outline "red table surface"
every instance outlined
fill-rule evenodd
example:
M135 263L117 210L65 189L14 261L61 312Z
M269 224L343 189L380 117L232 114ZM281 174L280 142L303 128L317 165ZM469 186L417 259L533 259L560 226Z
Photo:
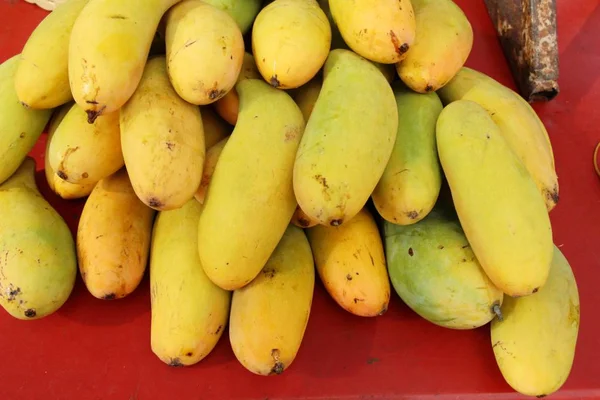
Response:
M318 281L316 287L312 312L302 346L295 361L282 376L261 378L245 370L234 357L226 333L208 357L194 367L175 368L164 365L150 351L150 304L147 276L138 289L126 299L111 302L94 299L86 290L80 278L69 301L54 315L35 321L19 321L0 311L0 398L8 400L51 398L106 399L172 399L379 398L519 398L504 381L494 360L487 326L473 331L455 331L438 327L418 317L394 294L387 314L374 319L363 319L345 312L330 299ZM553 102L534 105L547 128L553 143L560 184L560 204L551 214L555 241L570 261L579 284L582 315L578 345L571 376L555 398L600 398L600 312L600 292L597 285L600 280L600 179L596 176L591 162L595 143L600 139L600 5L597 0L558 0L558 25L561 62L560 94ZM458 0L474 27L476 43L467 65L480 70L514 88L510 73L482 1ZM0 4L0 62L19 52L31 31L46 13L25 2L3 0ZM74 231L84 201L64 202L51 193L40 170L37 180L44 195L61 213ZM44 135L32 153L38 161L38 171L43 168Z

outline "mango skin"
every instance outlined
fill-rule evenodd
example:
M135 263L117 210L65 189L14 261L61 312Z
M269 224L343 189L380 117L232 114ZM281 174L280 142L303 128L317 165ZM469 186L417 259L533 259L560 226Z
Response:
M393 91L384 76L372 63L348 50L336 49L331 52L325 65L323 85L310 117L296 156L293 181L295 195L299 205L309 217L324 225L337 226L350 219L363 208L375 188L385 169L394 146L398 124L398 113Z
M16 55L0 64L0 161L0 184L7 180L21 165L37 141L52 115L52 110L35 110L26 108L20 103L15 90L14 77L19 64L20 55Z
M20 101L32 109L48 109L55 108L72 100L69 84L68 67L68 55L70 35L76 19L89 0L71 0L62 4L46 16L33 31L22 49L19 66L15 75L15 90Z
M309 228L318 225L318 221L311 219L298 205L292 217L291 222L296 226L302 228Z
M494 316L493 307L502 305L504 295L488 278L471 249L458 220L438 209L434 209L428 216L418 223L408 226L401 226L385 221L384 225L386 254L388 269L392 284L399 297L415 312L432 323L447 328L464 330L478 328L490 322Z
M225 11L234 19L242 34L246 34L252 26L256 16L261 8L262 0L202 0L206 3Z
M298 88L292 93L291 92L292 97L302 112L305 121L308 121L321 90L322 86L322 80L320 77L316 77L304 85Z
M184 0L170 9L166 16L166 53L168 74L173 87L180 97L193 104L200 105L210 104L220 99L233 88L241 69L244 53L244 42L242 34L234 20L225 11L199 0ZM197 67L202 64L202 68Z
M231 134L232 130L231 126L225 121L210 107L201 107L201 115L203 127L205 143L205 149L207 150L211 148L223 139L227 137Z
M473 30L469 21L460 7L451 0L411 0L415 15L416 23L416 34L414 43L404 59L396 65L399 76L406 85L413 90L420 93L426 93L438 90L451 80L465 63L471 51L473 44Z
M382 315L387 311L390 297L390 287L382 240L375 220L366 207L351 220L341 226L333 227L318 225L306 231L313 254L318 274L327 291L336 302L345 310L355 315L365 317L372 317Z
M383 174L372 195L373 202L379 214L387 221L402 225L410 225L423 219L433 208L440 193L442 178L442 173L438 158L436 142L436 121L444 106L435 93L425 94L416 93L397 82L393 86L398 112L398 124L397 135L393 151Z
M458 100L445 107L438 118L436 132L439 158L451 191L454 204L462 226L473 251L486 273L497 287L510 296L526 296L540 289L545 284L552 259L552 230L545 203L531 176L503 137L500 130L483 107L469 100Z
M580 306L577 282L568 261L560 250L555 246L549 276L545 286L536 293L522 298L507 298L502 306L503 320L494 319L491 325L491 342L496 360L503 377L514 390L524 395L541 397L549 395L559 390L568 378L572 367L577 344L580 321Z
M198 245L197 228L202 206L196 200L191 200L180 209L158 213L154 225L151 247L150 266L151 310L151 348L154 354L165 363L172 366L193 365L205 358L214 348L225 330L228 321L231 298L231 293L220 288L212 283L204 272L198 254Z
M200 184L205 156L205 146L203 125L199 107L191 104L180 98L171 85L167 75L165 57L160 56L149 60L137 91L120 111L121 144L126 167L136 194L147 206L161 211L179 208L193 197Z
M403 60L407 55L415 40L416 22L413 8L410 1L394 0L354 0L351 5L345 0L329 0L329 8L344 41L354 52L372 61L385 64L394 64Z
M287 227L297 205L292 186L292 176L295 157L305 126L301 111L287 93L271 87L262 80L250 79L241 81L236 87L240 97L240 107L239 120L221 153L205 197L204 208L199 224L200 259L207 276L219 286L227 290L237 289L247 284L257 276L269 258Z
M226 137L216 144L209 149L208 149L203 170L203 174L200 186L194 196L197 201L201 204L203 204L205 199L208 188L221 153L227 142L230 137Z
M254 23L252 33L252 49L259 70L264 79L274 87L285 89L297 88L310 81L318 72L325 62L329 53L331 42L331 29L326 15L315 0L275 0L260 11Z
M232 300L229 330L230 342L234 353L239 362L247 369L256 375L279 375L289 368L300 349L310 314L313 296L315 279L314 264L310 246L303 231L299 228L290 225L260 274L249 285L234 292Z
M138 286L145 272L149 254L152 229L155 211L142 203L135 194L125 168L116 173L99 181L86 201L80 219L77 232L77 254L80 273L89 292L98 299L110 300L122 298L132 293Z
M40 319L56 312L68 299L73 289L77 272L75 245L71 232L63 219L50 205L39 192L35 182L35 161L27 156L21 165L11 178L0 185L0 270L0 305L13 317L22 320Z

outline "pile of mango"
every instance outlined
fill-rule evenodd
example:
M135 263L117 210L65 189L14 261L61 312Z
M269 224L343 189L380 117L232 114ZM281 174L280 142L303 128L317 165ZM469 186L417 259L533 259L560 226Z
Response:
M280 374L290 367L300 348L310 314L316 276L340 307L360 317L377 317L387 312L392 288L411 309L432 323L451 329L474 329L490 324L492 349L503 377L516 391L528 395L549 395L564 385L572 366L580 321L578 287L569 263L554 243L549 214L560 198L552 148L545 126L527 102L491 77L464 66L473 46L473 30L463 11L451 0L226 0L69 0L50 13L33 32L21 52L0 65L0 305L16 319L31 320L51 315L68 300L79 272L88 291L99 300L123 299L137 289L148 267L151 290L151 347L156 356L171 366L195 365L211 352L227 327L234 355L250 372L263 375ZM48 186L65 200L86 198L76 237L38 190L34 178L35 162L28 154L45 130L48 134L44 164Z

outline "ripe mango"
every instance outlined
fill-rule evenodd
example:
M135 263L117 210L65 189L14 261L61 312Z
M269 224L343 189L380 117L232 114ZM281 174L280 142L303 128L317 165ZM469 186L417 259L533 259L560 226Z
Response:
M274 87L284 89L296 88L302 86L313 78L322 67L329 53L331 42L331 29L326 15L315 0L275 0L260 11L254 23L252 33L252 48L258 68L263 78Z
M157 210L167 210L179 208L193 197L200 184L205 154L204 131L199 107L189 103L180 98L171 85L167 75L165 57L161 56L148 61L144 75L136 92L122 109L120 114L121 144L126 167L136 194L146 205Z
M203 0L204 2L227 12L236 22L242 34L245 34L252 26L256 16L261 8L262 0Z
M216 144L209 149L206 153L206 157L204 165L202 178L200 186L197 191L195 195L195 199L201 204L203 205L210 182L221 153L227 142L230 137L226 137Z
M246 285L256 277L267 261L288 226L297 204L294 195L292 184L294 160L305 126L301 111L287 93L271 87L262 80L251 79L242 81L235 87L240 97L240 109L238 122L221 153L205 197L204 207L199 224L199 253L204 270L211 280L224 289L233 290Z
M139 284L145 271L149 253L153 220L155 212L139 200L132 187L126 169L124 168L116 173L99 181L86 201L79 222L77 234L77 255L82 278L89 292L96 298L108 300L123 298L133 292Z
M184 0L170 9L166 15L166 49L167 67L170 80L176 92L185 100L193 104L202 105L210 104L222 98L235 84L241 69L244 53L244 41L241 32L232 17L224 11L200 0Z
M303 231L299 228L290 225L259 275L248 285L235 291L232 299L229 332L232 349L239 362L248 370L258 375L278 375L284 372L293 362L301 346L311 309L315 281L314 264L310 246Z
M580 321L580 306L577 282L568 261L559 249L555 245L548 279L545 286L536 293L522 298L506 298L502 308L503 320L495 319L491 325L491 342L497 363L504 378L513 389L524 395L540 397L549 395L559 390L568 378L572 367L577 343Z
M410 308L426 320L443 327L455 329L473 329L489 323L495 315L494 309L502 304L504 295L488 278L472 251L458 220L439 209L435 209L421 221L409 226L402 226L384 221L385 245L389 274L395 291Z
M223 139L229 136L232 130L231 126L225 121L210 107L201 107L201 115L205 141L205 149L207 150L211 148Z
M204 272L198 254L198 222L202 206L196 201L192 199L180 209L158 213L154 225L151 248L150 265L151 311L151 347L154 354L168 365L177 366L196 364L208 355L213 349L222 335L228 322L231 294L212 283Z
M317 225L319 222L312 219L298 206L297 206L293 216L292 217L291 222L296 226L302 228L309 228Z
M350 3L346 0L328 0L332 16L346 44L355 52L363 57L376 62L386 64L394 64L403 60L411 48L415 40L416 24L414 11L410 1L394 0L355 0Z
M299 205L309 217L325 225L337 226L349 220L363 208L383 173L394 146L398 124L398 113L393 91L384 76L372 63L348 50L337 49L331 51L325 65L323 86L307 124L296 158L294 169L294 191Z
M320 77L316 77L304 85L295 90L291 95L294 100L301 110L304 117L305 121L308 121L321 90L322 84L322 80Z
M75 245L71 232L63 219L50 205L39 192L35 180L35 161L27 156L21 165L13 175L0 186L0 263L0 304L12 317L23 320L40 319L57 311L68 299L73 289L77 272Z
M382 315L387 311L390 297L390 287L382 240L375 220L367 208L363 208L356 216L342 226L334 227L318 225L306 231L312 250L318 274L327 291L336 302L345 310L355 315L366 317Z
M434 206L439 195L442 179L442 175L437 153L436 138L436 121L444 106L435 93L425 94L416 93L397 81L393 86L398 112L398 124L397 135L393 151L383 174L372 195L373 202L378 212L385 220L402 225L407 225L418 222L426 216Z
M458 100L445 107L438 118L436 131L439 157L449 185L456 210L465 233L475 255L494 284L506 294L513 296L525 296L536 292L545 284L552 258L552 231L546 205L531 176L502 135L501 131L483 107L470 100Z
M14 77L19 64L20 55L16 55L0 64L0 172L0 184L7 180L21 165L30 151L34 146L52 115L52 110L37 110L29 109L22 105L17 96L15 89Z
M456 75L466 61L471 51L473 43L473 30L469 21L460 7L451 0L411 0L415 15L416 23L416 34L414 43L404 59L396 65L399 76L408 87L417 92L424 93L435 91L442 87Z

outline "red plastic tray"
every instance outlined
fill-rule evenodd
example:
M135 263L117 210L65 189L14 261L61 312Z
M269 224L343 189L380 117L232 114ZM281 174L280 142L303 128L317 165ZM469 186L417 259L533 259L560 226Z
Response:
M243 399L308 398L316 399L417 398L466 398L481 399L518 397L504 381L494 360L487 327L471 331L454 331L438 327L423 320L406 307L395 294L386 315L374 319L361 319L342 310L328 296L319 281L316 286L314 304L305 338L296 361L282 376L258 377L245 370L235 359L226 334L207 358L195 366L187 368L171 368L159 361L150 351L150 303L147 277L130 297L112 302L97 300L89 295L79 277L75 289L67 304L54 315L37 321L18 321L0 311L0 398L6 400L71 398L86 399ZM578 346L571 376L555 398L600 398L600 289L600 180L595 174L592 163L593 149L600 136L600 7L597 0L558 0L559 42L561 61L561 93L552 103L535 105L548 130L553 143L560 186L560 203L552 213L555 242L569 259L579 284L582 316ZM467 65L480 70L514 88L510 73L482 1L456 0L469 17L475 31L475 45ZM23 1L1 0L0 5L0 62L19 52L30 33L47 13ZM74 231L84 201L66 202L58 199L47 187L43 173L38 172L38 182L44 195L61 213ZM32 152L38 162L38 171L43 168L44 136Z

